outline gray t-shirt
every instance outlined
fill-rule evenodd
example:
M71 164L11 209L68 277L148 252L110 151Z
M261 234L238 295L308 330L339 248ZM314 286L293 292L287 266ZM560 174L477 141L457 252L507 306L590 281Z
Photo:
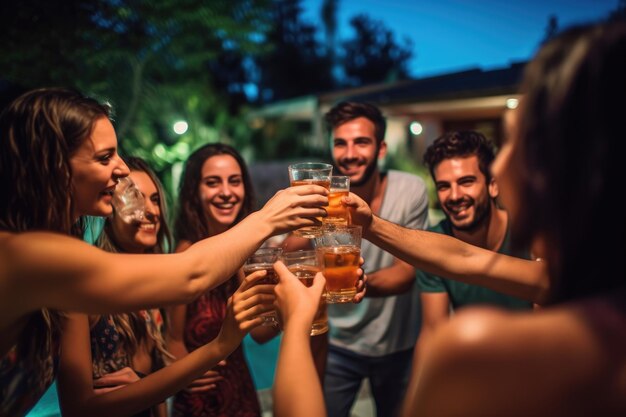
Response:
M414 284L409 291L400 295L384 297L366 298L359 304L328 304L328 311L330 326L330 344L343 348L365 356L377 357L412 348L416 341L421 323L421 311L418 286ZM427 227L428 213L428 198L425 184L422 179L412 174L391 170L387 174L387 184L380 211L381 218L411 229L423 229ZM364 262L363 268L366 274L392 265L394 256L363 239L361 252Z

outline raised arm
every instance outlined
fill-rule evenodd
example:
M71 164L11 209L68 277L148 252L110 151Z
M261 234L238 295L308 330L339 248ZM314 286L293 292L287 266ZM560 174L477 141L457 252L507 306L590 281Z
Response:
M286 267L282 262L276 262L274 267L279 277L279 284L275 287L277 305L283 320L284 331L277 364L274 388L274 416L279 417L326 417L326 411L321 386L311 353L309 333L325 282L320 272L315 277L313 286L309 288L302 285L299 281Z
M503 293L540 304L544 304L549 295L550 286L547 269L545 262L530 261L500 254L465 243L455 238L441 234L420 230L407 229L382 219L372 214L366 203L353 193L343 201L351 210L353 222L364 226L364 237L392 254L417 268L433 274L471 284L483 286Z
M247 257L269 236L303 226L316 224L315 216L323 215L323 209L318 207L327 203L327 190L314 184L279 191L261 210L254 213L226 232L196 243L183 253L171 255L146 255L110 254L70 237L49 233L25 233L15 234L0 232L0 249L2 264L0 268L0 325L12 322L27 313L44 307L98 314L126 311L189 302L203 291L216 286L234 274Z
M255 285L256 281L264 277L264 271L249 275L229 301L225 319L218 336L209 343L195 350L176 362L133 383L116 390L100 395L95 394L93 386L89 340L89 327L85 316L69 321L62 340L61 350L62 354L59 371L58 381L60 402L64 416L129 416L160 402L186 386L231 353L240 343L247 332L261 323L260 314L272 308L271 302L274 298L271 286Z

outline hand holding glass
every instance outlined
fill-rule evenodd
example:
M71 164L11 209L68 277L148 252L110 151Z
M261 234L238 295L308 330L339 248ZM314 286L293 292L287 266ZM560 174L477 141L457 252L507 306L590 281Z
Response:
M329 204L327 208L327 216L323 220L324 225L337 225L348 226L350 223L350 215L348 209L343 205L341 201L344 196L348 196L350 188L350 178L347 176L332 176L330 184Z
M251 256L246 261L243 267L243 271L246 276L256 271L263 270L267 271L266 277L258 281L256 285L263 284L270 284L274 285L278 283L278 279L273 267L273 265L279 258L282 253L282 249L277 247L272 248L260 248ZM279 326L279 324L276 311L271 311L262 314L263 321L262 325L267 326Z
M361 235L362 230L361 226L324 227L323 234L315 239L315 244L319 263L326 280L327 303L347 303L352 301L357 291L358 272L360 257Z
M293 164L288 167L291 186L297 186L311 184L319 185L330 190L330 181L332 173L332 165L321 163L306 162ZM321 234L321 226L307 226L294 231L294 235L306 238L313 238ZM318 218L320 222L323 220Z
M307 287L311 287L316 273L321 270L319 266L315 250L300 250L299 251L287 252L282 255L281 259L287 268ZM310 334L312 336L322 334L328 332L328 321L325 297L323 293L318 308L315 315Z

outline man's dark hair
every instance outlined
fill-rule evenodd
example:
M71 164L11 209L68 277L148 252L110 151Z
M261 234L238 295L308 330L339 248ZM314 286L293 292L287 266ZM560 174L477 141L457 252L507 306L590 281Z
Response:
M330 134L337 127L356 118L363 117L371 121L375 127L375 138L379 144L384 140L386 128L386 121L381 112L377 107L371 104L362 102L350 102L344 101L337 104L325 114L325 120Z
M434 173L434 169L444 160L459 157L468 157L474 155L478 156L479 168L489 184L491 178L490 167L495 157L495 155L493 143L482 134L475 131L454 131L446 133L435 140L427 149L424 156L424 163L429 167L432 178L436 180Z

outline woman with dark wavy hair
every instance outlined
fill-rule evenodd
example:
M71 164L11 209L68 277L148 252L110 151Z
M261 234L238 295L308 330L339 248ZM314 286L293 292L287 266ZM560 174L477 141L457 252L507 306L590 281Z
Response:
M313 217L325 214L319 206L327 204L326 189L313 186L295 187L280 191L262 208L222 235L198 242L182 254L129 255L108 253L81 241L83 215L108 216L112 213L111 200L118 180L128 175L128 168L117 154L117 140L107 107L77 92L63 89L40 89L26 93L15 100L0 115L0 263L0 402L0 415L22 416L33 406L55 377L59 355L59 335L63 322L60 310L99 314L133 310L189 301L232 276L250 254L270 236L318 222ZM197 350L188 361L181 361L161 370L175 382L166 388L153 378L147 377L133 385L131 390L140 393L143 401L159 402L212 367L238 345L246 331L260 323L256 315L265 307L261 304L254 306L241 295L246 289L235 294L219 339ZM145 406L131 401L122 404L115 414L125 415L140 411ZM106 395L121 395L115 391Z
M491 167L500 187L500 196L513 222L513 236L522 246L531 244L541 252L551 288L545 307L530 313L505 312L494 308L465 309L440 328L420 350L420 361L413 373L402 415L449 416L626 416L626 223L616 196L623 188L625 141L623 125L626 115L626 21L622 20L569 29L544 45L526 68L520 102L509 137ZM275 416L324 416L322 395L316 383L310 354L303 360L307 345L304 335L312 320L322 281L311 290L302 288L284 266L277 266L281 281L276 287L277 301L286 321L275 385ZM365 237L414 263L436 250L442 257L451 241L420 231L411 231L383 222L355 195L344 201L353 208L353 221L366 225ZM516 263L500 254L483 254L487 262L473 266L488 275L493 267L512 277L535 274L529 263ZM471 247L461 253L471 257Z
M176 252L183 251L199 240L225 232L248 216L253 210L255 202L252 184L245 161L235 149L225 143L206 144L192 153L186 163L180 186L178 212L175 225L175 231L178 242ZM208 416L249 417L260 416L261 412L251 375L245 360L241 345L226 360L197 380L186 390L179 392L174 399L173 412L174 416ZM239 284L241 277L234 273L230 279L218 287L206 292L190 304L177 306L171 309L168 348L176 358L181 358L216 337L224 319L228 299ZM278 330L266 327L257 327L251 334L256 341L263 343L278 334Z

